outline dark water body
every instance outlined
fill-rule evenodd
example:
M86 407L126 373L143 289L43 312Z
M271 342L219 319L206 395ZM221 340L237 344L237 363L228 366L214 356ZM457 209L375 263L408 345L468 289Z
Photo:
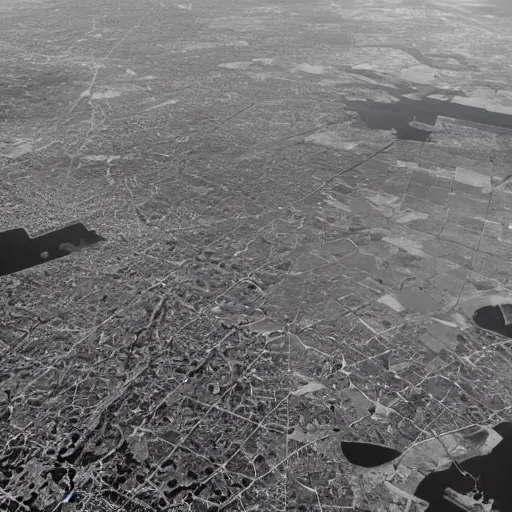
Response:
M106 240L93 231L89 231L82 223L76 223L34 238L30 238L26 230L22 228L17 228L0 233L0 276L16 272L50 261L69 255L74 249L94 244Z
M414 100L403 98L398 103L384 103L357 101L346 101L347 109L356 111L362 120L370 129L387 130L396 129L397 138L403 140L426 141L432 132L427 130L409 126L410 122L414 120L431 126L435 125L438 116L442 116L495 127L512 129L512 116L510 115L492 112L482 109L454 103L426 98L419 100Z
M394 449L381 445L369 443L355 442L341 442L343 453L349 462L355 465L368 468L375 467L386 463L398 457L401 453Z
M507 337L512 339L512 324L506 323L505 315L509 316L508 320L510 320L510 311L511 305L505 304L506 305L490 306L486 306L479 309L474 313L473 318L474 322L480 327Z
M463 495L472 495L476 500L483 499L484 503L494 499L492 510L503 511L512 511L512 422L503 422L493 428L503 439L489 454L473 457L457 464L452 464L448 469L427 475L420 483L414 495L430 503L427 512L461 512L461 508L445 498L445 490L449 488ZM348 443L342 442L342 450L349 462L364 467L375 467L392 461L400 456L400 452L387 447L368 443ZM480 431L483 436L482 443L488 434L484 431Z

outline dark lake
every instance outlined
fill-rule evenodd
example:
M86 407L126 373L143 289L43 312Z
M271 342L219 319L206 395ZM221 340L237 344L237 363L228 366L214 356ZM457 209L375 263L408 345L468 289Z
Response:
M503 438L490 453L485 455L475 456L455 464L444 470L431 472L420 482L414 494L429 503L428 512L460 512L467 509L462 509L447 498L446 490L450 489L461 495L468 495L485 503L493 502L492 510L501 511L512 511L512 487L509 482L512 474L512 422L503 422L492 428ZM384 446L359 442L342 442L342 451L350 463L363 467L370 468L394 461L399 464L401 453L394 449ZM488 435L488 431L482 430L476 434L483 437L477 441L482 443Z
M32 239L24 228L17 228L6 231L0 233L0 275L5 275L20 271L52 260L66 256L78 248L106 240L93 231L89 231L82 223L77 223L49 232Z
M381 103L365 101L346 101L347 108L358 113L361 119L370 129L387 130L395 129L397 137L402 140L426 141L432 132L427 129L421 129L409 125L413 120L431 126L435 125L438 116L452 118L502 128L512 129L512 116L510 115L487 111L487 110L454 103L427 98L420 100L413 100L403 97L398 103Z

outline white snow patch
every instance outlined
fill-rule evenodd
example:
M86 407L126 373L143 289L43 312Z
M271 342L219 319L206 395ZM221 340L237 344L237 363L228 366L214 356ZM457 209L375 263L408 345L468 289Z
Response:
M242 69L247 69L253 64L250 62L246 61L243 61L239 62L223 63L219 64L219 67L229 69L234 69L238 70Z
M91 97L95 100L110 99L120 96L122 94L120 91L112 90L107 90L109 91L101 92L97 92L93 93Z
M325 73L330 67L325 67L321 65L311 65L307 63L303 63L296 65L293 69L293 71L301 71L310 74L317 75L321 75Z
M378 302L389 307L399 313L405 311L405 309L396 298L395 299L392 295L386 294L379 298L377 301Z

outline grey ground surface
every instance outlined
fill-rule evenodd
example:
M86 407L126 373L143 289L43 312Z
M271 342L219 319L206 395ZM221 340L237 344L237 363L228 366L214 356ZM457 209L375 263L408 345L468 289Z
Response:
M439 117L427 143L397 140L392 131L369 130L346 105L347 101L397 102L401 93L417 99L428 96L512 115L510 6L459 1L198 0L187 2L130 0L0 1L0 230L23 226L33 236L80 219L108 241L62 259L0 279L0 509L54 511L73 483L77 492L77 511L206 510L256 511L425 510L425 505L411 499L415 482L439 463L475 451L456 436L467 427L510 419L511 353L505 339L475 328L471 317L477 306L511 301L512 245L511 131ZM341 440L376 442L419 455L399 470L369 475L350 466L341 452ZM414 465L425 458L425 449L440 456L425 469ZM453 444L431 444L442 435Z

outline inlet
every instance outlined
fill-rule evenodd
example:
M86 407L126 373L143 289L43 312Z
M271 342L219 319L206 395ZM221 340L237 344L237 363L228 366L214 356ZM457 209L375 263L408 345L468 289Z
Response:
M75 223L53 231L32 239L24 228L17 228L5 231L0 234L0 276L11 274L66 256L85 247L106 240L94 231L86 228L83 223Z
M404 98L395 103L382 103L366 101L346 101L347 108L357 112L360 118L368 128L382 130L395 130L397 138L401 140L427 141L432 132L428 127L434 127L439 116L502 128L512 129L512 115L488 111L483 109L446 101L435 100L428 97L420 100L415 100Z
M512 304L501 304L496 306L488 305L476 310L473 316L474 322L481 328L501 335L512 339Z
M445 470L430 473L420 482L414 494L429 504L426 512L457 512L475 510L512 511L512 487L509 482L512 474L512 423L507 421L499 424L492 428L503 438L490 453L473 457L452 465ZM353 442L341 442L342 450L348 461L355 465L370 468L390 462L402 454L398 451L388 447L369 443ZM472 501L473 505L468 505L468 501Z

